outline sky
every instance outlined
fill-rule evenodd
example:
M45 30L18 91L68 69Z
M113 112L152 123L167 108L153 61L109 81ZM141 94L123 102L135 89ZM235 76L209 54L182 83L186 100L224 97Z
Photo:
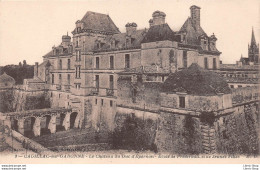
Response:
M248 57L248 44L251 40L252 26L254 28L257 44L260 40L260 0L119 0L95 0L67 1L60 0L52 1L48 0L26 1L12 1L0 0L0 65L17 64L21 61L26 60L28 64L33 64L36 62L42 62L42 56L49 52L53 45L60 45L62 35L69 33L70 36L72 31L75 27L75 22L83 17L87 11L90 11L108 14L120 30L121 32L125 32L125 24L128 22L137 22L138 29L145 28L149 28L148 20L152 18L152 14L156 9L166 13L166 21L173 31L178 31L185 21L190 15L190 6L196 5L201 7L201 26L208 35L215 34L218 39L217 44L218 50L222 52L220 59L227 64L232 64L239 60L242 53L244 57Z

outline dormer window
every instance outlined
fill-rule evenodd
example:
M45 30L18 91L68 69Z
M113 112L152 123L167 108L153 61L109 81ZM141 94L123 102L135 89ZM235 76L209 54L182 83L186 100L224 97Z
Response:
M77 27L77 31L78 33L82 30L81 29L80 27Z

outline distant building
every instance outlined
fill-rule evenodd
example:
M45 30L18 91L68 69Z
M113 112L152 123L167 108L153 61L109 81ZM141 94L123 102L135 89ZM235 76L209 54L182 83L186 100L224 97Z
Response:
M239 60L238 64L247 65L254 65L252 64L256 65L260 63L259 54L259 42L257 45L255 38L254 31L252 28L251 42L250 46L248 43L248 58L244 57L241 54L240 62Z
M14 78L8 75L4 72L0 77L0 89L13 88L14 84L15 86L15 82Z

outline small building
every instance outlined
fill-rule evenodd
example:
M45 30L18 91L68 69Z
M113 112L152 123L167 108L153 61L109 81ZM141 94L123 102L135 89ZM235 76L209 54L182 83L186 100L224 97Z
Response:
M4 72L0 77L0 89L13 88L14 84L15 86L15 82L14 78L8 75Z

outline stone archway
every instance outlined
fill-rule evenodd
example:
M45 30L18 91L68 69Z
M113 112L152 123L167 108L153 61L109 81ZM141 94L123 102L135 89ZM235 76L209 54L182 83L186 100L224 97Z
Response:
M34 137L33 128L33 126L35 122L36 118L34 117L28 117L24 119L24 136L29 137L27 138L31 138Z
M75 126L75 122L78 115L78 113L76 112L74 112L70 114L70 128L74 128Z
M51 134L49 133L51 133L48 127L51 119L51 115L47 115L43 116L43 117L41 125L41 135Z
M56 130L59 131L64 131L65 129L63 125L63 121L64 121L66 115L64 113L60 113L62 114L58 114L60 115L56 117L56 122L57 122L56 126Z

